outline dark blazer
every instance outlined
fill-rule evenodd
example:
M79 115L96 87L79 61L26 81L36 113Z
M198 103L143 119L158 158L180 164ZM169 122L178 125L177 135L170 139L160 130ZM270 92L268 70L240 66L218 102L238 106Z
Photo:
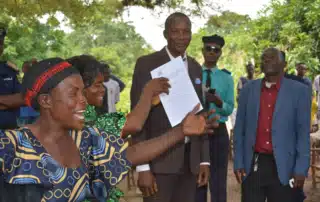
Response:
M137 60L133 76L131 92L130 91L131 103L131 108L134 108L138 101L145 85L151 78L150 72L160 66L170 61L170 60L165 48L160 51L141 57ZM160 136L169 130L171 126L163 107L161 103L154 107L153 107L146 122L142 132L133 136L133 142L137 142L154 138ZM184 151L185 146L184 142L181 142L173 147L166 153L150 162L151 171L155 173L172 174L176 174L180 172L184 165ZM201 162L209 162L209 144L207 135L200 137L191 137L190 140L191 144L190 163L190 168L193 173L197 174L199 170L199 166ZM189 75L197 93L202 102L202 84L196 84L196 80L201 82L202 78L202 69L198 62L196 62L192 57L187 57Z

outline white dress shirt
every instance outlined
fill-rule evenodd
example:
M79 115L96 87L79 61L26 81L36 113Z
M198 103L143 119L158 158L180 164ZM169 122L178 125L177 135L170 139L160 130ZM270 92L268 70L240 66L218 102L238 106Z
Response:
M116 112L116 103L119 102L120 91L120 87L118 83L114 80L113 79L109 79L109 81L103 83L106 88L107 88L108 106L108 111L109 113Z
M147 171L150 170L150 165L148 164L143 164L145 165L140 165L136 167L136 171L139 172ZM182 59L183 59L186 69L188 69L188 67L187 54L185 53ZM172 60L176 57L172 56L172 55L167 47L167 45L165 48L168 55L171 61ZM200 163L200 165L210 165L210 163L208 162L204 162ZM188 143L190 141L189 137L185 137L185 143Z

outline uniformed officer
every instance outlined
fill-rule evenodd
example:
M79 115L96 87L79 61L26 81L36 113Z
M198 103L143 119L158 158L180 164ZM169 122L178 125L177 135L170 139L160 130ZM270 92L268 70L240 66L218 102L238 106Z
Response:
M223 37L216 35L211 36L205 36L202 38L203 44L202 52L204 57L203 72L202 76L205 93L205 103L206 109L215 109L217 114L220 116L219 127L214 131L215 135L209 137L210 143L210 181L209 181L211 196L211 202L226 202L226 187L228 164L229 140L228 132L225 124L228 119L228 116L233 112L234 106L234 84L233 79L229 71L218 69L217 63L222 53L222 49L225 44ZM206 186L198 188L196 202L206 202L207 190Z
M0 61L0 95L9 95L13 94L20 93L21 84L19 82L17 77L19 72L14 64L10 62L6 61ZM12 129L17 128L17 119L19 115L20 108L13 108L9 109L4 105L0 103L0 129ZM6 34L6 30L4 27L0 27L0 56L2 56L4 48L4 42Z

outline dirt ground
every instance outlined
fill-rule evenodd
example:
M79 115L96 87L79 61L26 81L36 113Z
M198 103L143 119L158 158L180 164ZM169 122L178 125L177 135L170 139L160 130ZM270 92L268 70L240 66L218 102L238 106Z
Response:
M240 202L240 187L237 183L233 174L233 169L232 171L233 166L232 163L229 163L228 182L228 190L227 188L228 194L228 202ZM142 202L142 199L140 194L138 193L137 188L134 188L130 191L128 191L127 186L127 179L125 179L119 187L125 192L125 196L122 202ZM312 189L311 181L311 177L309 177L306 182L305 186L305 190L307 197L308 198L304 201L307 202L320 202L320 188L319 184L317 189Z

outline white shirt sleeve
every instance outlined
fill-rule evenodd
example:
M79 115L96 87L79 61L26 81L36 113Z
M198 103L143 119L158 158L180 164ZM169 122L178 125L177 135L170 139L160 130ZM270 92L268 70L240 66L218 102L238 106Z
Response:
M136 172L140 172L149 171L150 169L150 168L149 164L142 164L144 165L140 165L136 167Z
M117 84L115 88L115 103L118 103L120 100L120 87L118 83Z

